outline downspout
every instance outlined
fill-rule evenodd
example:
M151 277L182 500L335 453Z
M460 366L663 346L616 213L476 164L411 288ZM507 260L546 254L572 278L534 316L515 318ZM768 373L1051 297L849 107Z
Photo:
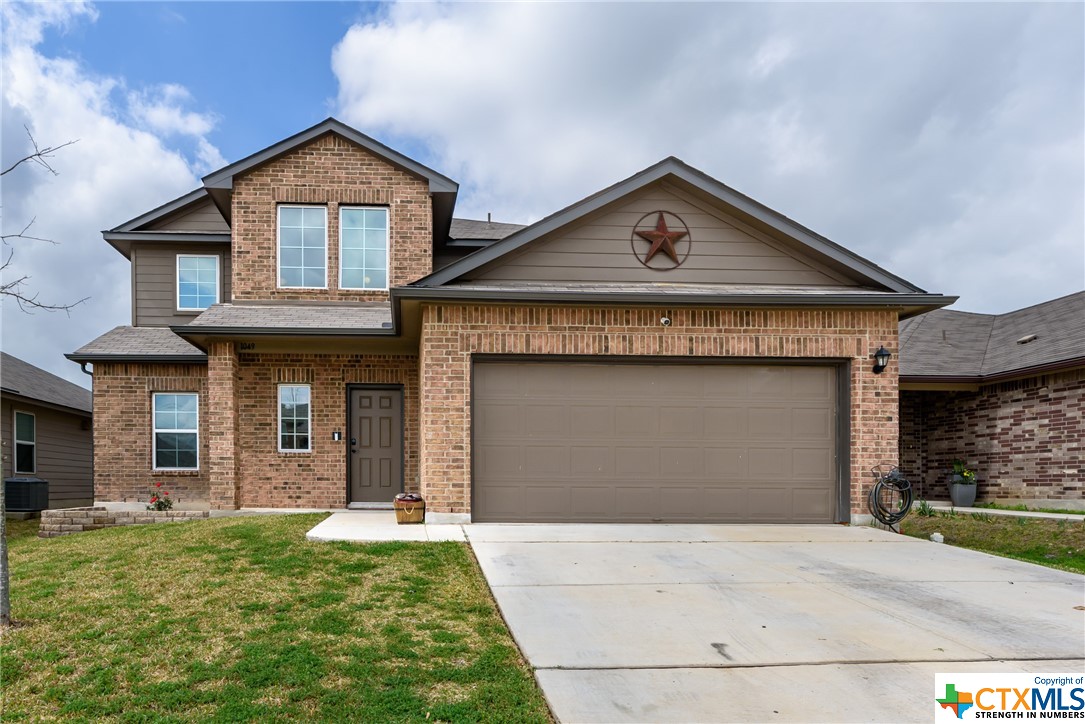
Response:
M87 375L92 377L94 376L93 371L88 371L87 366L88 362L81 362L80 365L82 372Z

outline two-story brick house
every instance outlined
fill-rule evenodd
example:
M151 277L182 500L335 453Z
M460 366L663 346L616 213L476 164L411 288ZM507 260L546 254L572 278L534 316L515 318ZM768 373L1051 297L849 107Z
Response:
M132 326L117 327L68 357L94 366L95 497L99 502L144 501L153 482L165 479L180 504L193 507L340 507L386 503L401 489L424 494L432 521L686 521L835 522L863 515L870 467L897 454L897 367L874 372L872 354L881 347L896 352L898 319L949 304L954 298L927 293L671 157L528 227L453 219L457 183L332 119L204 177L204 187L106 232L104 238L132 262Z

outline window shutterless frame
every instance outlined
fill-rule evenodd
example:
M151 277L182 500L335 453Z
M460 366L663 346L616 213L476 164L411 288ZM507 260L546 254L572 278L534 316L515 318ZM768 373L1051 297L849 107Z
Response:
M340 289L371 291L387 291L390 287L390 267L389 260L391 231L390 226L390 215L388 207L378 206L339 206L339 274L338 281ZM344 214L358 211L364 212L364 217L373 214L383 217L383 228L371 227L363 221L362 226L348 226L344 221ZM368 284L364 283L360 286L346 283L346 270L359 273L364 277L367 272L380 272L383 276L383 284ZM360 238L353 241L351 248L346 248L345 232L354 234ZM379 251L383 251L383 260L380 266L368 263ZM361 259L363 264L347 266L347 260L353 257ZM376 246L374 237L378 237L383 230L382 249Z
M152 470L157 471L199 471L199 393L187 392L152 393L151 417L152 427ZM158 466L158 438L159 434L173 435L193 435L195 439L195 463L192 467L176 466ZM194 424L190 427L181 427L176 424L172 427L158 427L156 416L158 399L166 397L188 397L195 398L194 415Z
M277 448L280 453L307 453L312 451L312 431L311 427L312 413L312 405L311 386L306 384L279 384L277 390L278 421L277 430ZM305 389L305 403L300 403L293 398L287 403L295 406L293 414L284 416L284 391ZM305 404L305 413L302 417L295 412L297 404ZM294 443L295 447L287 447L283 445L283 437L289 437ZM297 446L298 437L305 437L306 447ZM304 432L298 432L298 423L304 421ZM284 421L289 423L290 432L286 432L284 428Z
M327 207L322 205L279 204L276 209L277 254L276 259L276 289L327 289L328 271L328 222ZM306 270L317 270L317 265L307 266L305 252L309 250L315 251L315 247L306 247L306 230L315 230L317 226L306 226L307 221L305 211L316 211L319 210L323 221L321 260L321 282L320 286L305 283ZM298 238L289 240L284 254L283 224L284 210L300 209L302 218L300 225L289 225L290 235ZM301 271L300 284L283 284L284 269ZM284 261L290 261L291 265L284 267ZM285 259L283 257L297 257ZM314 253L309 256L318 256Z
M34 414L16 410L13 414L13 431L14 453L13 470L16 475L36 473L36 418ZM25 453L29 449L30 462L29 467L21 466L20 462L25 462L20 454L21 450ZM24 419L24 428L27 420L29 424L29 436L24 429L22 437L20 435L20 418Z
M210 306L185 306L182 302L182 290L181 273L182 259L210 259L214 261L214 283L215 287L213 305L221 300L221 267L219 255L178 254L176 258L175 269L176 274L175 278L176 306L176 311L204 311ZM200 284L198 275L196 285ZM202 296L197 292L196 297ZM195 295L183 295L190 297Z

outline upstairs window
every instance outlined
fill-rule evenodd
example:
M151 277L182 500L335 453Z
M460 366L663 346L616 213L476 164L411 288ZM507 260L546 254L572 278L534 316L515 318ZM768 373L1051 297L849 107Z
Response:
M310 423L311 419L310 400L310 387L306 385L279 385L279 452L307 452L311 451L310 440Z
M327 208L320 206L279 206L278 211L278 263L279 267L278 286L282 288L317 288L322 289L327 287Z
M15 452L15 458L14 473L19 474L34 474L36 470L36 419L33 414L22 412L14 412L15 430L14 440Z
M197 311L204 310L219 301L219 257L215 255L206 256L190 255L177 255L177 310L182 311Z
M388 208L348 207L340 209L340 289L388 290Z
M199 441L198 424L198 395L194 393L154 393L153 398L153 451L154 469L159 470L197 470Z

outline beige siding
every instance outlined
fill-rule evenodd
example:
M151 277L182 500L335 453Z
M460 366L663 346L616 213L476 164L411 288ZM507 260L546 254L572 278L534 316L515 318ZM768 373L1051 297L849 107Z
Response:
M168 248L146 245L135 247L132 252L134 325L139 326L165 326L183 324L195 318L198 314L177 311L176 265L178 254L218 255L220 259L220 301L229 301L231 297L231 258L229 245L223 244L176 245Z
M230 228L222 215L214 205L212 201L209 199L174 215L158 221L147 228L147 230L175 231L184 232L229 232Z
M49 481L50 507L70 507L90 504L93 500L92 432L89 425L90 418L17 401L3 400L0 404L0 439L2 443L2 468L4 478L14 475L14 454L13 417L16 410L33 414L36 422L36 476ZM84 420L88 427L83 429Z
M576 225L539 240L515 257L499 261L473 276L480 281L629 282L835 286L856 284L807 259L801 258L779 243L748 227L724 211L678 195L657 183L618 202ZM648 243L639 237L631 238L637 224L653 226L656 218L644 216L660 210L679 216L690 229L689 256L679 268L665 271L645 267L634 253L634 246L647 248Z

